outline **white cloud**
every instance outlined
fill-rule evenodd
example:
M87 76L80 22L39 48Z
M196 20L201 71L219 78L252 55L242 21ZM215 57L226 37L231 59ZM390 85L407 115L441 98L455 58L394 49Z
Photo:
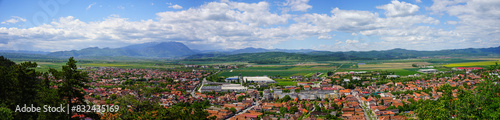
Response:
M422 1L420 0L415 0L416 3L422 3Z
M446 22L449 24L460 23L455 25L455 32L460 34L465 43L471 43L474 41L481 40L483 44L479 45L475 44L464 44L468 47L492 47L500 45L500 16L500 9L497 7L500 6L500 1L492 0L475 0L471 1L461 0L453 0L441 1L435 0L433 5L428 9L433 11L433 13L441 15L446 14L458 18L457 22L450 21Z
M1 22L1 24L15 24L21 21L24 22L26 22L26 19L16 16L12 16L12 18L8 20Z
M348 44L355 44L359 42L358 40L346 40L345 43Z
M342 41L337 41L335 44L335 45L339 45L343 43Z
M181 11L170 11L157 13L157 20L151 20L131 21L126 18L122 18L116 15L112 15L102 21L84 22L71 16L60 18L48 24L25 29L0 27L0 34L4 33L9 36L0 36L0 40L9 37L17 40L6 44L2 44L3 48L14 49L24 49L33 48L38 50L55 51L63 50L80 49L93 46L102 47L118 47L131 44L158 41L177 41L185 43L189 46L199 49L228 48L255 47L269 48L274 44L287 40L292 39L292 36L303 37L310 37L302 34L308 34L317 36L322 35L322 30L309 26L297 25L291 30L287 27L279 27L261 28L266 26L286 24L290 16L286 14L280 15L269 12L269 5L267 2L251 3L228 2L210 2L199 7ZM19 47L21 43L33 43L33 46Z
M328 35L321 35L317 37L319 38L317 39L332 39L332 36Z
M88 10L94 5L96 5L96 4L95 2L91 4L85 9Z
M179 5L176 4L174 5L167 6L170 8L177 9L182 9L183 7Z
M282 5L287 6L291 9L288 10L295 11L299 11L306 12L307 10L312 8L312 6L308 4L309 0L286 0L286 2Z
M384 9L386 11L385 15L389 17L398 17L403 16L414 15L418 12L419 8L417 5L412 5L414 4L407 3L403 1L404 2L401 2L397 0L393 0L392 2L391 0L391 4L381 5L383 6L377 6L376 8L380 9Z
M357 10L345 10L334 7L328 14L306 13L301 14L275 13L270 9L271 5L267 2L249 3L224 1L220 2L209 2L197 7L193 7L175 11L169 11L156 13L156 19L133 21L116 15L112 15L100 21L85 22L71 16L58 18L51 23L29 28L0 27L0 39L6 41L0 41L0 49L29 49L49 51L80 49L88 47L119 47L132 44L149 42L176 41L184 43L192 48L199 49L236 49L248 47L271 48L276 44L282 43L291 40L300 40L312 38L323 39L333 39L333 32L347 33L349 38L332 40L331 45L324 45L317 48L324 50L379 50L395 48L404 48L424 50L459 48L474 46L499 46L499 19L500 13L495 7L500 5L495 2L470 1L465 4L458 2L451 2L442 8L432 6L428 9L438 14L449 14L458 18L456 29L452 30L443 30L429 25L440 25L440 21L432 17L424 15L418 13L418 6L408 3L396 1L375 8L384 9L387 17L380 16L377 12ZM10 20L5 21L1 24L9 24L27 20L15 16ZM454 21L445 21L444 23L453 25Z
M459 23L456 21L447 21L446 23L451 25L455 25Z

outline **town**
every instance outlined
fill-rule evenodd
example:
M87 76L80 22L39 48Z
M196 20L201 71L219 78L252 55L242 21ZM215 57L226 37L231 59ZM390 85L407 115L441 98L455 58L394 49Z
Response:
M89 85L93 87L86 89L85 99L94 104L121 104L118 99L123 97L147 101L168 108L180 104L191 104L195 102L208 101L209 105L204 110L208 112L210 117L217 119L242 120L250 119L254 120L259 119L301 119L305 120L324 119L394 120L405 119L418 119L415 110L419 107L414 105L419 101L430 100L435 101L444 96L443 86L452 87L451 96L456 98L459 90L471 90L478 84L485 82L485 78L489 79L498 80L498 70L487 71L480 67L456 67L449 71L438 71L434 69L426 69L420 74L401 76L382 71L359 71L318 73L307 78L294 76L290 78L298 82L294 85L281 85L270 76L245 76L215 77L219 72L230 69L208 70L174 71L143 69L128 69L105 67L87 67L83 69L88 72L89 77L92 81ZM135 108L134 104L129 104L124 107ZM130 112L139 112L131 109ZM497 80L492 84L498 84ZM320 77L321 74L328 74ZM234 66L229 68L238 68Z

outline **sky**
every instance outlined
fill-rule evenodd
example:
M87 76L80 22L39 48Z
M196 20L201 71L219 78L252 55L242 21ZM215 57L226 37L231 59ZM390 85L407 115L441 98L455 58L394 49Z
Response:
M0 46L0 50L12 50L45 51L49 52L71 50L77 50L90 47L108 48L116 48L134 44L153 42L167 42L174 41L183 43L192 49L203 50L220 50L241 49L249 47L272 49L309 49L329 51L358 51L385 50L399 48L414 50L431 50L496 47L500 45L500 0L222 0L218 1L188 0L122 0L118 1L100 0L0 0Z

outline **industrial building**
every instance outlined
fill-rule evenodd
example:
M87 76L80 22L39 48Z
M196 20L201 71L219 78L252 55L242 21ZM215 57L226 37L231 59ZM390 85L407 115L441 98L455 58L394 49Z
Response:
M275 81L270 78L266 76L258 76L254 77L243 77L243 80L247 83L276 83Z
M232 76L234 77L229 77L225 79L225 82L238 82L239 78L238 76Z

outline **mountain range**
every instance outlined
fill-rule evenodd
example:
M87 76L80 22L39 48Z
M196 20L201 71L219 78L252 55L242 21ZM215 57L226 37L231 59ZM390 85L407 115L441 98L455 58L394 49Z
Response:
M71 57L93 59L104 59L123 58L123 57L139 59L182 59L188 61L246 61L258 63L273 63L287 61L321 61L344 60L371 60L416 58L423 57L455 57L478 56L500 56L500 47L484 48L477 48L459 49L432 51L421 51L401 49L399 48L390 50L376 51L355 51L341 52L319 51L308 49L293 50L283 49L273 49L253 48L251 47L242 49L230 50L207 50L203 51L199 50L193 50L182 43L176 42L152 42L150 43L138 44L117 48L102 48L92 47L79 50L61 51L48 53L44 52L18 51L10 51L6 50L0 51L0 56L19 58L28 58L33 57L38 59L53 58L66 58Z
M160 42L162 43L155 42L151 42L153 43L148 43L132 45L119 48L99 48L95 47L87 48L80 50L64 51L54 52L47 54L48 56L61 57L69 57L73 56L78 58L93 57L112 56L110 57L126 56L131 57L154 58L173 58L191 55L196 53L195 52L183 44L178 42Z
M86 58L93 57L91 58L107 56L114 57L122 56L144 58L180 58L198 54L214 54L229 55L245 53L251 53L274 52L301 53L313 52L315 50L305 49L297 50L275 49L251 48L253 47L246 48L244 49L220 51L214 50L208 50L204 51L198 50L192 50L186 46L182 43L176 42L153 42L149 43L131 45L119 48L104 48L92 47L79 50L63 51L54 52L46 54L49 56L60 57L69 57Z

